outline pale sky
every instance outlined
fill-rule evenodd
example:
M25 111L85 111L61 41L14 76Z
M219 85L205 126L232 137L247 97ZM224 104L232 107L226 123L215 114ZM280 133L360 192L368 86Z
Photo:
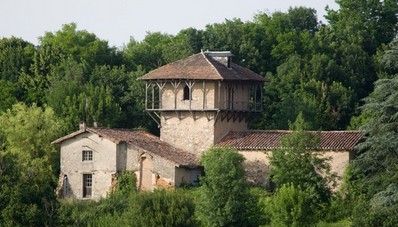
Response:
M131 36L139 41L143 39L148 31L166 33L175 35L182 29L190 27L204 29L207 24L220 23L227 19L239 18L243 21L252 20L253 16L260 11L270 13L277 11L286 12L290 6L305 6L317 9L318 19L327 22L324 18L326 4L335 10L339 6L332 0L203 0L199 1L185 0L66 0L0 0L0 38L13 36L21 38L34 44L38 44L38 37L42 36L47 32L54 32L61 29L63 24L75 22L79 30L85 30L108 42L112 46L120 47L128 43Z

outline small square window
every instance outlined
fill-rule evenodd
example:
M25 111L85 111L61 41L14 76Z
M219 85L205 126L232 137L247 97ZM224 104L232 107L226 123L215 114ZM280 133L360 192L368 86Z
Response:
M92 161L93 159L93 154L92 150L83 150L82 155L82 161Z

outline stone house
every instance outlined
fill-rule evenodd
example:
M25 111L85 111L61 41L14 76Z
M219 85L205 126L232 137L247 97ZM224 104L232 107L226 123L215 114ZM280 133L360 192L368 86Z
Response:
M283 136L290 134L293 131L283 130L249 130L245 131L230 131L222 140L217 143L217 146L222 147L227 147L235 149L245 157L246 180L251 184L259 186L268 186L270 182L267 179L269 167L269 162L268 157L272 154L272 150L282 147L280 143ZM345 169L348 165L350 161L354 159L356 155L354 148L357 143L362 139L363 133L359 131L321 131L317 132L313 131L308 133L318 134L319 138L319 141L316 148L322 157L330 157L331 159L330 165L332 172L335 172L339 178L342 178ZM337 179L337 185L340 185L341 179Z
M178 186L182 184L194 184L198 182L198 177L202 171L201 167L197 163L196 156L190 153L174 147L162 141L157 137L143 130L112 129L102 128L87 128L83 127L78 131L53 141L54 144L60 144L61 149L60 153L61 171L58 192L61 197L83 199L87 198L92 199L98 199L107 195L112 190L118 173L125 171L133 171L136 175L139 190L151 190L157 187L167 188L173 186Z
M120 129L85 128L52 142L61 145L61 169L60 190L62 195L77 198L97 198L105 196L111 190L112 182L118 172L126 170L136 172L139 190L150 190L160 187L178 186L184 183L191 184L196 182L202 170L197 161L202 152L213 146L221 146L235 148L246 158L247 178L252 184L266 185L266 176L268 169L267 153L278 146L282 137L290 131L280 131L248 130L248 119L262 111L262 92L265 78L232 62L233 54L227 51L220 52L202 52L163 66L150 72L139 79L145 82L145 110L160 127L160 138L143 131ZM333 157L332 169L341 175L350 160L354 157L353 148L363 136L359 131L335 131L333 132L320 132L319 150L325 155ZM88 189L91 194L87 194Z

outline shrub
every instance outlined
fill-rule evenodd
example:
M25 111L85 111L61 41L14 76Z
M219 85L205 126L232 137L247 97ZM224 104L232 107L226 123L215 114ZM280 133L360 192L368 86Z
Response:
M329 186L335 184L335 173L332 173L330 169L329 159L321 157L316 147L319 140L319 135L302 131L295 131L294 133L287 135L282 138L282 148L274 149L270 158L270 168L269 175L271 179L278 187L284 184L293 183L296 187L299 186L304 190L312 188L315 192L313 196L318 202L320 206L329 202L332 194L331 190Z
M313 196L314 191L311 189L302 190L300 186L295 187L293 184L285 184L277 190L274 196L270 197L266 200L266 209L271 218L271 222L272 226L309 226L313 225L317 223L317 209L314 203Z
M116 190L114 191L117 193L125 194L128 193L132 193L137 192L137 181L136 176L133 172L127 171L120 173L117 178Z
M200 160L204 167L205 172L205 176L201 178L200 194L197 205L197 213L199 218L205 226L249 226L257 224L254 198L250 195L249 188L244 178L245 173L243 166L244 157L234 150L222 148L214 148L207 151L202 156Z
M365 196L361 196L356 204L355 209L353 213L353 226L384 226L386 227L391 226L396 226L398 221L398 215L397 217L398 209L398 185L393 183L388 186L385 190L375 194L369 203Z
M194 213L195 207L192 197L187 193L186 193L181 190L171 191L161 190L157 190L153 192L144 192L135 194L130 203L130 210L124 215L128 220L128 226L157 226L195 226L197 225Z

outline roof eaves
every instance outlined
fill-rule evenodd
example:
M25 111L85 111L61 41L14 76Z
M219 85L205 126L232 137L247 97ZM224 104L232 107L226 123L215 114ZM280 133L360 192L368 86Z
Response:
M75 137L76 136L77 136L87 131L85 130L78 130L80 131L76 131L65 136L59 138L51 142L51 144L58 144L64 141Z

